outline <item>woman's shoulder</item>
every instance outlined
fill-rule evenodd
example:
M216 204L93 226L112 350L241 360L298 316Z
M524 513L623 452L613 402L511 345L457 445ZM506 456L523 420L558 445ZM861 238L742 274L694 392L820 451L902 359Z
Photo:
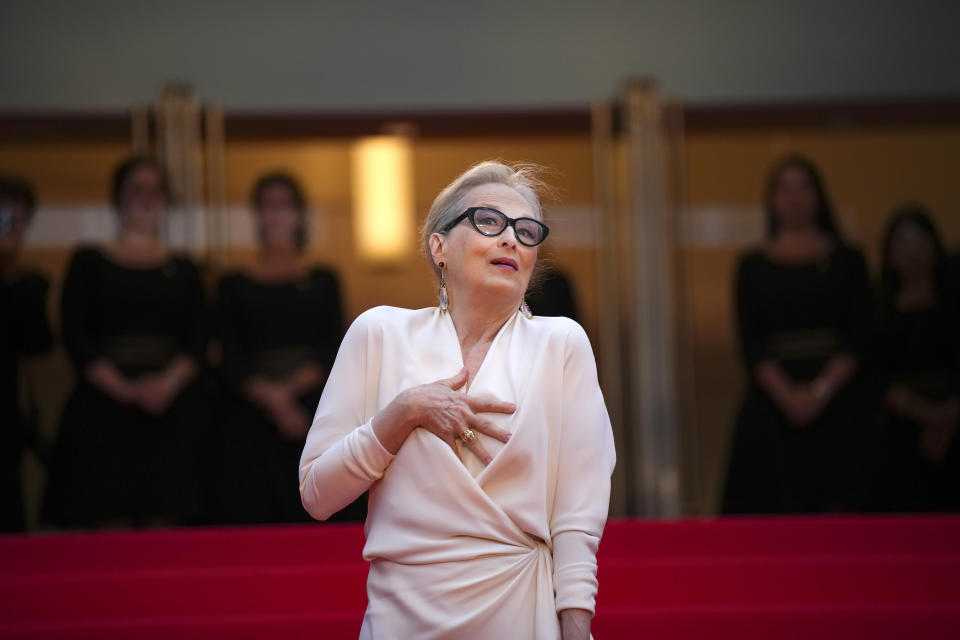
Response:
M183 251L171 251L168 255L168 260L180 266L191 269L198 270L197 262L194 259L190 254Z
M762 244L756 244L747 247L741 251L737 258L736 263L740 269L747 268L751 268L759 265L768 263L767 252L766 246Z
M13 285L21 288L46 292L49 289L50 281L46 274L36 269L27 267L19 270L13 283Z
M332 282L336 283L338 281L338 277L334 269L320 265L310 266L308 270L309 277L315 281L328 282Z
M71 258L71 264L84 263L89 263L95 261L99 261L105 259L103 247L93 244L81 244L74 249Z
M544 316L534 315L531 319L521 317L521 322L530 322L539 331L543 331L565 335L572 333L583 333L584 331L581 325L573 319L563 316Z
M837 243L833 253L833 259L839 262L851 264L866 264L865 254L858 245L845 241L841 241Z
M579 323L569 318L561 316L535 316L529 319L523 317L517 318L521 323L525 323L532 329L534 334L541 337L546 337L558 347L568 350L586 350L592 352L592 347L587 333Z
M427 320L435 312L435 308L411 309L385 305L381 305L368 309L363 312L353 321L352 326L367 328L377 327L383 329L398 329Z

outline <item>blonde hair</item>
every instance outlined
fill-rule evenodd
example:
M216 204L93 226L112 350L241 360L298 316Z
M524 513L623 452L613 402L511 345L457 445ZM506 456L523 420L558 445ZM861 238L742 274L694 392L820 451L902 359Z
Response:
M434 262L430 248L429 239L433 233L446 234L445 228L465 211L465 194L475 187L490 184L501 184L512 188L525 199L537 219L543 219L539 193L549 193L549 186L539 177L544 168L531 164L518 164L510 165L497 161L484 161L473 166L459 176L439 193L433 203L421 229L421 242L427 258L434 272L439 275L439 270Z

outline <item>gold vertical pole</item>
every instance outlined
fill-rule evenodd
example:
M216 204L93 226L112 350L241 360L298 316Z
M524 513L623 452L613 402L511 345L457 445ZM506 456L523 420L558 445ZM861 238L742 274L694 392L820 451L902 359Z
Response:
M223 108L218 105L209 105L204 112L206 175L206 206L205 210L207 254L211 264L216 270L224 266L226 257L225 218L226 185L225 170L225 137Z
M611 490L611 515L624 516L632 513L631 483L628 478L632 469L629 441L627 437L623 395L623 371L621 323L622 303L620 295L618 223L614 166L614 136L613 105L607 101L594 103L591 110L591 136L594 174L594 215L598 280L597 284L599 317L599 370L602 388L611 420L619 462L614 471Z
M163 89L157 105L157 156L167 172L171 192L173 209L170 214L181 216L180 220L183 236L180 240L189 248L193 249L196 242L195 235L198 211L201 201L200 142L200 109L192 90L188 85L172 84ZM169 218L168 214L167 233L169 241Z
M634 432L640 466L636 488L643 515L673 517L680 515L681 496L678 442L676 333L675 213L670 200L670 169L667 157L665 98L651 82L632 82L625 90L625 126L628 148L629 229L632 289L629 349L631 360L631 392L628 397L633 401Z

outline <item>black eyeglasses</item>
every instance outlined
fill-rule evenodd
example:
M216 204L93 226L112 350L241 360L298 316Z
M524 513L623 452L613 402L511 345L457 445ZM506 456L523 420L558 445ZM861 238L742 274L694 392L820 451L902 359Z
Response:
M476 231L486 236L492 237L503 233L508 226L513 227L517 240L523 245L532 247L540 244L546 239L550 228L534 218L522 217L514 219L495 209L487 207L471 207L444 228L444 232L448 232L463 220L467 218Z

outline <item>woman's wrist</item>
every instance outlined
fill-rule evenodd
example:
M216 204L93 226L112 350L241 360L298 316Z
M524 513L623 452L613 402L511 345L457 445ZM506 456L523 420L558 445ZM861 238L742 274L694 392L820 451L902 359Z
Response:
M395 456L403 443L419 422L415 404L412 400L410 389L402 392L374 418L371 426L376 437L385 449Z
M587 640L590 636L590 626L592 618L592 614L589 610L572 608L570 609L564 609L559 612L561 627L561 636L562 640Z
M824 401L828 400L832 396L833 390L833 385L823 376L819 376L811 382L809 388L811 393L817 400Z
M125 401L129 400L133 394L133 386L110 361L104 358L98 358L87 365L84 371L85 376L90 383L104 392L120 400Z

